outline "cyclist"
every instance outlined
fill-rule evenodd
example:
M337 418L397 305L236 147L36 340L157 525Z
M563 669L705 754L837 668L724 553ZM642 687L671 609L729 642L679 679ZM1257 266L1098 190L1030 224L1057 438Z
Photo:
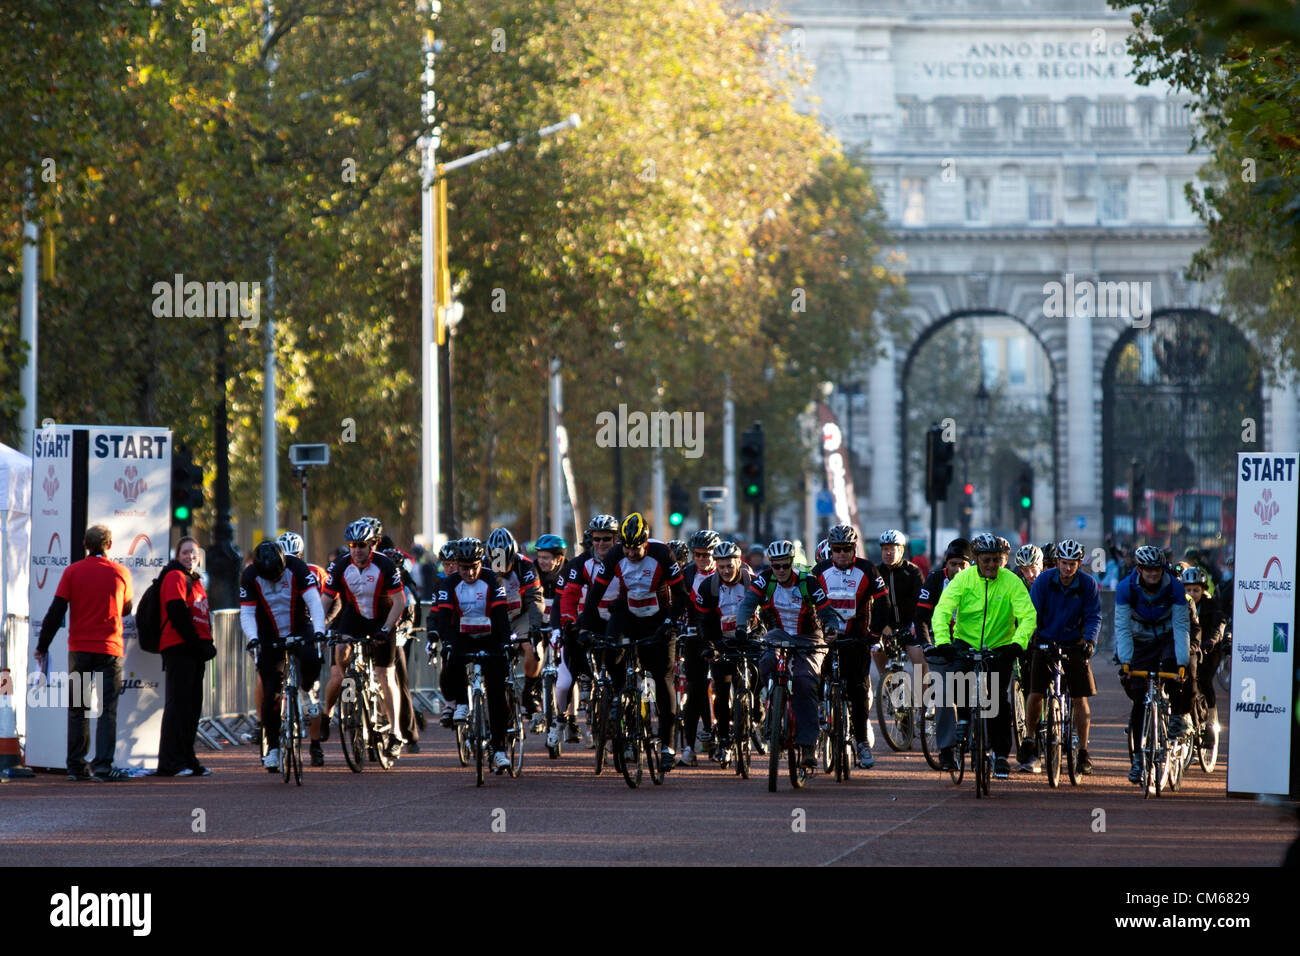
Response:
M433 603L430 609L430 624L436 627L438 593L443 587L446 580L457 573L458 568L455 558L457 539L448 539L439 550L439 558L441 565L441 572L435 579L433 589ZM440 691L444 700L444 707L440 717L440 725L451 729L454 725L453 719L456 703L448 694L448 681L449 671L444 660L439 670L440 678ZM434 650L438 642L436 630L432 630L426 634L429 659L431 664L434 656Z
M310 720L310 737L314 744L310 756L312 766L324 766L324 756L319 744L329 740L329 721L321 719L319 704L319 677L310 689L308 713ZM305 544L301 535L286 531L277 537L276 541L281 547L286 557L295 557L305 561L303 554ZM311 642L303 653L315 653L317 660L317 676L323 667L325 658L325 649L322 643ZM324 568L308 562L307 566L315 578L315 587L318 597L324 584L326 572ZM259 672L257 679L256 699L261 700L264 692Z
M721 540L717 532L709 529L695 531L688 543L693 563L683 569L684 585L691 599L685 616L689 635L683 642L684 664L687 697L684 715L684 745L678 760L679 765L695 766L697 762L696 753L697 728L700 721L705 725L699 734L699 740L706 748L712 741L712 719L708 705L709 663L703 656L705 647L700 631L700 616L697 610L697 591L716 571L713 551Z
M933 610L942 592L956 575L971 566L974 560L969 541L964 538L955 538L948 544L943 561L926 579L918 596L916 608L915 624L918 640L921 647L933 645L932 620ZM947 632L951 635L951 621L947 621Z
M869 638L867 645L879 638L881 628L888 623L888 590L881 575L868 559L856 556L858 533L851 525L841 524L830 528L828 539L831 555L829 560L820 562L809 572L826 595L841 624L836 627L849 638ZM850 713L853 734L858 743L857 759L860 767L867 769L873 766L874 729L869 717L872 693L870 675L872 656L864 644L846 644L840 652L840 661Z
M919 567L904 557L907 545L907 537L901 530L893 529L882 533L878 540L881 551L880 573L888 593L883 600L884 622L881 632L882 636L896 634L911 661L924 675L926 667L924 655L914 624L919 596L924 584L924 578ZM884 674L888 661L884 651L873 651L873 656L879 673Z
M549 632L551 651L556 661L560 661L561 607L560 594L563 588L566 566L567 541L554 534L547 533L540 536L534 546L535 564L544 600L543 614L545 629ZM567 742L576 743L580 740L576 720L571 706L563 710L558 708L558 692L555 715L557 722L567 723ZM547 728L549 736L553 726ZM565 716L568 711L567 722Z
M591 544L575 560L567 565L563 586L559 591L562 653L556 688L557 711L562 713L568 709L573 681L582 675L592 680L587 655L580 643L578 621L583 615L589 588L600 571L601 563L613 547L618 531L618 519L609 514L598 514L590 520L587 531ZM597 604L598 625L592 629L603 636L610 614L610 606L620 591L620 583L614 578ZM548 745L554 747L558 741L558 728L553 741L548 730ZM589 749L594 749L594 741L588 733L586 741Z
M275 646L260 656L257 669L261 679L261 723L269 749L262 762L269 772L279 772L281 755L279 748L281 695L285 676L285 661L277 645L292 641L292 649L299 662L300 688L308 693L312 766L324 764L319 731L319 681L322 661L316 647L323 636L325 617L315 575L299 557L286 555L277 541L262 541L254 551L253 562L242 572L240 584L240 624L250 653L264 641Z
M934 609L934 617L940 621L953 620L951 636L946 628L938 627L934 637L936 648L948 650L950 656L956 651L955 641L976 648L993 649L997 654L990 663L991 689L995 695L989 742L994 755L994 776L1003 779L1009 776L1008 756L1011 749L1011 709L1008 696L1012 667L1017 653L1023 653L1036 626L1037 616L1028 593L1013 573L1002 566L1003 556L1002 547L995 536L986 532L978 535L971 542L977 566L957 574L943 591ZM954 701L938 708L936 732L942 770L955 770L955 718ZM938 655L941 663L935 669L947 674L960 673L960 665L953 665Z
M1206 587L1208 575L1202 567L1193 567L1184 572L1182 580L1189 604L1189 643L1194 633L1198 639L1201 657L1198 665L1196 683L1208 709L1207 724L1216 726L1218 722L1214 678L1222 659L1225 647L1226 620L1217 602L1210 598Z
M743 561L739 546L733 542L720 540L713 549L716 572L697 581L692 593L702 644L715 650L722 641L733 639L736 635L738 610L753 579L753 573ZM728 742L728 729L731 725L730 703L732 680L735 676L735 665L717 660L712 664L711 671L714 688L714 715L719 736L725 746Z
M589 589L582 618L583 629L594 630L600 625L596 609L612 581L617 580L621 583L620 593L610 607L607 633L638 640L657 635L661 641L641 646L639 656L645 671L654 680L655 698L660 715L659 738L662 743L662 770L667 773L675 763L676 755L671 746L673 730L677 718L675 696L671 682L672 669L676 658L676 638L674 624L684 614L688 599L680 570L664 543L650 539L647 523L640 513L635 512L625 517L619 527L619 542L609 551ZM616 694L621 694L626 676L621 653L608 663ZM617 720L617 704L610 720Z
M485 544L487 562L505 590L512 633L522 636L529 633L534 641L540 640L543 623L544 598L533 561L518 552L517 543L507 528L497 528L490 533ZM520 643L525 677L522 696L525 718L532 722L532 732L539 733L544 729L541 724L541 663L532 642Z
M829 540L823 538L816 547L814 555L816 564L830 559L831 554Z
M804 637L820 642L823 633L838 634L841 619L816 576L794 570L795 549L792 541L783 539L771 542L765 550L769 565L755 575L737 612L737 638L743 641L748 638L750 623L756 613L762 611L768 620L792 637ZM825 656L825 648L811 648L794 654L791 662L796 743L800 748L802 766L816 767L815 743L819 732L818 706L820 675ZM775 669L775 649L768 649L759 662L759 684L766 684ZM834 548L836 538L832 532L830 539Z
M506 657L501 648L512 636L506 590L491 569L483 567L485 552L482 542L475 538L462 538L454 545L458 572L444 578L439 585L437 637L443 642L445 684L449 698L458 701L454 714L454 722L465 722L468 716L468 671L457 655L480 650L490 650L495 655L482 663L494 768L499 775L511 765L505 750L505 733L510 720L506 705L505 686L508 671Z
M1044 566L1044 554L1037 546L1030 543L1022 546L1016 551L1014 572L1021 580L1027 590L1031 588L1035 581L1042 571Z
M1036 643L1048 643L1064 646L1063 676L1071 704L1078 741L1077 766L1081 774L1091 774L1092 767L1088 751L1090 716L1089 698L1097 693L1090 662L1095 652L1101 624L1100 588L1096 578L1080 568L1085 548L1075 539L1065 539L1056 546L1057 566L1038 575L1029 593L1037 615ZM1038 726L1043 697L1050 681L1049 663L1046 654L1034 649L1030 664L1030 691L1026 705L1026 726L1032 729ZM1018 759L1024 772L1039 773L1035 738L1028 734L1022 741Z
M669 552L680 569L686 569L689 565L690 551L686 541L679 539L673 539L666 542Z
M388 557L372 552L377 539L373 523L360 518L345 529L349 555L346 561L337 557L331 561L323 591L325 618L328 623L336 616L340 619L339 631L349 637L372 637L372 656L381 690L380 703L392 733L389 754L395 758L400 756L404 740L398 720L398 691L394 666L395 651L394 628L407 605L400 572ZM328 720L341 689L343 673L353 650L348 644L336 646L335 667L327 690L325 716Z
M998 535L995 539L999 547L999 558L1001 567L1007 567L1011 550L1011 545L1009 540Z
M1170 573L1160 549L1147 545L1135 549L1135 570L1119 582L1116 592L1115 624L1116 654L1122 666L1121 681L1132 703L1129 724L1130 731L1136 738L1141 732L1147 683L1146 678L1134 678L1127 674L1128 669L1149 670L1163 669L1162 663L1175 659L1182 680L1189 662L1189 633L1190 615L1182 582ZM1186 708L1175 685L1169 692L1174 716L1170 729L1171 737L1184 733ZM1140 783L1142 774L1141 748L1135 744L1129 778L1131 783Z

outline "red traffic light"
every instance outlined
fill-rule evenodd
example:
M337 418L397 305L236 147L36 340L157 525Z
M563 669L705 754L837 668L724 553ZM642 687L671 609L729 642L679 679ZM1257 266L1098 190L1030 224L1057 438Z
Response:
M967 483L964 487L964 493L969 496L969 495L973 495L975 489L973 483Z

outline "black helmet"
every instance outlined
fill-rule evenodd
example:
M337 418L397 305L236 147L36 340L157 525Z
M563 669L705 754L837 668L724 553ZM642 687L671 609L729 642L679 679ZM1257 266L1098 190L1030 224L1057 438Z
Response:
M455 560L459 563L469 563L482 562L485 551L483 544L479 539L472 537L460 538L455 543Z
M456 560L455 553L456 539L449 539L443 544L439 550L439 558L443 561Z
M587 531L604 531L614 533L618 533L618 521L613 515L602 513L596 515L589 521Z
M828 542L833 545L838 544L856 544L858 541L858 534L855 528L850 525L844 524L838 524L830 529L827 538Z
M692 551L697 550L707 550L711 551L717 546L721 539L719 534L715 531L708 529L702 529L695 532L689 539L689 546Z
M714 559L736 558L738 559L742 557L740 548L734 541L719 541L713 550Z
M513 566L518 554L517 543L507 528L496 528L490 533L486 543L486 549L493 570L498 574L506 574Z
M253 559L253 565L257 575L269 581L278 581L285 569L286 564L284 552L280 545L272 540L263 540L255 549Z
M690 553L688 548L686 542L680 539L674 539L667 542L667 546L675 562L680 565L684 564L690 559Z

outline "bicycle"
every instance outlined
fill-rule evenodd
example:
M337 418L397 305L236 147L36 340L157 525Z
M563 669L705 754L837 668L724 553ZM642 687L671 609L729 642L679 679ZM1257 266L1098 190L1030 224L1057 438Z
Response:
M287 784L292 776L297 786L302 786L301 740L303 733L303 725L299 692L300 678L298 656L293 650L303 640L295 635L287 639L267 644L272 650L283 653L285 657L285 667L280 706L280 731L278 744L281 756L280 767L283 781ZM254 665L256 669L261 647L254 647Z
M885 673L881 677L876 700L876 716L883 735L890 749L896 752L913 750L917 722L913 702L912 683L906 668L908 656L897 635L892 633L884 639L883 648L888 657Z
M1021 658L1017 657L1013 664L1011 683L1011 699L1013 711L1012 729L1013 735L1012 750L1019 753L1022 741L1028 738L1030 733L1027 723L1027 703L1024 677L1022 670Z
M356 646L344 673L339 700L340 739L347 765L354 774L363 772L367 759L378 763L382 769L389 770L394 762L388 751L392 730L382 712L380 691L371 654L372 636L352 637L331 632L328 642L330 646L348 644Z
M751 767L751 752L759 738L763 723L762 708L753 687L757 679L757 661L763 650L759 641L732 637L723 640L721 648L712 652L713 659L733 666L736 675L732 678L731 729L730 738L719 733L715 738L715 757L724 770L730 762L741 779L748 779Z
M595 754L595 775L600 775L603 769L610 729L609 718L613 704L613 682L606 665L606 652L616 645L602 636L590 631L581 631L579 641L584 646L588 659L590 672L594 675L588 700L588 727L592 737Z
M541 675L542 683L543 714L548 731L560 717L557 712L555 691L558 674L558 666L556 662L557 650L551 646L549 640L539 639L537 646L542 657L543 663ZM553 760L562 756L564 733L558 733L554 748L547 743L548 756Z
M665 772L659 738L654 734L655 703L653 682L641 665L638 649L641 645L665 640L663 636L657 633L638 639L623 637L611 640L614 646L627 648L625 683L619 699L619 713L613 724L614 762L630 788L638 788L643 775L643 761L653 783L660 786L664 781Z
M800 636L793 637L780 630L771 630L763 637L763 643L773 650L775 657L775 666L768 683L768 733L769 761L768 792L776 792L781 754L786 751L789 776L794 789L801 789L816 770L804 767L796 740L796 727L793 700L793 673L789 659L791 651L809 652L824 648L825 644Z
M1197 693L1194 697L1192 709L1188 716L1191 724L1192 740L1187 759L1189 767L1192 756L1191 751L1195 751L1195 756L1203 772L1212 774L1217 763L1221 729L1217 716L1211 720L1209 707L1204 697Z
M829 672L823 682L823 712L826 718L823 728L823 737L818 742L825 772L834 774L836 782L849 779L857 753L856 739L853 734L845 683L840 673L839 650L841 645L868 643L866 638L849 638L841 636L829 644Z
M973 706L969 704L958 708L955 762L957 768L948 772L954 784L959 786L964 778L966 755L970 754L977 799L989 795L992 775L992 758L987 714L992 708L992 702L987 699L985 689L989 679L989 665L996 655L991 649L968 647L957 652L954 662L958 665L953 671L973 673L976 691L976 700ZM935 654L933 647L927 649L931 662L946 662Z
M485 766L492 752L489 714L483 666L485 661L507 656L507 670L504 686L509 724L505 731L505 751L511 763L505 768L511 778L516 778L522 773L523 745L526 732L521 700L517 691L515 669L520 641L529 639L525 637L504 642L499 650L480 648L457 653L468 670L467 679L468 694L467 713L464 722L475 765L476 786L483 786Z
M1049 784L1053 789L1059 786L1061 762L1063 755L1071 785L1079 784L1078 759L1078 742L1072 728L1072 702L1070 696L1062 690L1064 679L1063 667L1065 651L1060 644L1044 643L1036 646L1037 650L1047 654L1050 678L1042 701L1043 709L1039 726L1036 730L1039 753L1043 755Z
M1126 665L1124 669L1129 676L1147 678L1148 686L1144 702L1143 727L1138 746L1142 759L1142 774L1141 779L1144 799L1148 799L1153 793L1158 798L1170 780L1171 749L1169 735L1169 726L1171 715L1171 704L1163 683L1165 679L1180 680L1180 674L1159 670L1133 670Z

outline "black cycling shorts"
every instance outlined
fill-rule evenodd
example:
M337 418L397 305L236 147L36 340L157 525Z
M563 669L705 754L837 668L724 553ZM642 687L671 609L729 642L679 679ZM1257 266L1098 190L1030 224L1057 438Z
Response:
M1083 656L1083 645L1067 645L1063 665L1063 674L1066 691L1071 698L1084 698L1096 695L1096 687L1089 661ZM1034 648L1030 668L1029 692L1036 694L1045 693L1051 680L1050 655Z

